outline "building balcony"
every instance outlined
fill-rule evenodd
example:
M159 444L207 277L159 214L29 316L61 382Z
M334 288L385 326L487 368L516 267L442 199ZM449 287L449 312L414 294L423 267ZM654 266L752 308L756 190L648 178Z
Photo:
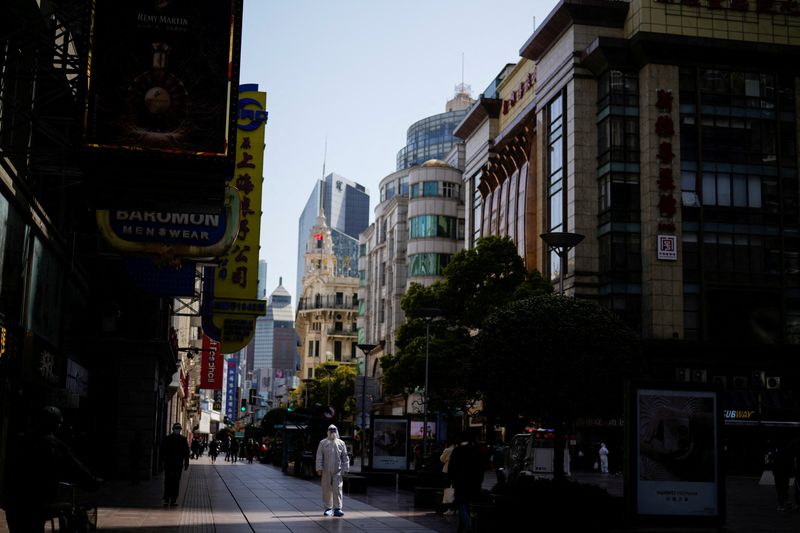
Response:
M338 298L335 296L321 296L316 298L300 298L298 305L298 311L320 309L333 309L356 310L358 307L358 302L354 301L350 298Z
M353 330L352 328L338 328L334 326L327 329L327 334L329 337L332 336L351 337L355 338L358 334L357 330Z

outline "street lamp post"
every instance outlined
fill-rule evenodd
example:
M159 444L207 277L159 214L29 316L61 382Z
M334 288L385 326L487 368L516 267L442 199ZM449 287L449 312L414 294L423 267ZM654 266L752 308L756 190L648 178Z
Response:
M302 381L304 384L304 408L308 409L308 388L311 381L314 381L311 379L303 379Z
M327 407L331 407L331 397L330 399L331 391L331 373L337 368L337 364L327 363L324 366L327 372L328 381L327 394Z
M428 421L429 379L429 352L430 322L437 317L442 315L441 309L435 308L419 308L415 314L416 317L425 320L426 326L425 357L425 370L424 385L423 408L423 448L422 450L423 464L427 458L428 450Z
M554 251L559 257L560 262L559 271L559 295L564 296L564 282L567 256L570 250L578 244L584 239L584 235L576 233L564 232L552 232L539 235L553 252Z
M366 453L366 399L367 375L369 364L369 353L378 345L372 344L358 344L357 346L364 354L365 358L363 374L362 378L363 382L362 390L361 413L361 426L362 436L360 445L361 451L361 469L364 469Z

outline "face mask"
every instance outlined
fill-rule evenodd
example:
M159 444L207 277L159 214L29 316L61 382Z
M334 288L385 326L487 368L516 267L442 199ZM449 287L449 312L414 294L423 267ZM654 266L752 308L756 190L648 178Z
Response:
M331 440L336 440L337 436L337 432L335 431L329 431L328 435L328 439Z

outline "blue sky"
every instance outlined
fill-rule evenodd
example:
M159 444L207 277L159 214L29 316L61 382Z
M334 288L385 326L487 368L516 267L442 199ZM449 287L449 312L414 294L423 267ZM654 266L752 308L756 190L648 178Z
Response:
M327 137L326 173L334 172L365 186L370 194L371 222L378 195L378 182L396 169L396 154L405 144L407 128L419 119L445 111L445 105L462 79L462 53L464 82L472 87L473 98L481 93L506 64L519 61L519 49L533 32L534 22L541 24L557 0L409 0L392 2L384 0L245 0L240 82L257 84L267 95L268 122L266 136L260 258L268 261L267 294L275 289L281 276L296 305L295 284L298 219L315 181L322 176Z

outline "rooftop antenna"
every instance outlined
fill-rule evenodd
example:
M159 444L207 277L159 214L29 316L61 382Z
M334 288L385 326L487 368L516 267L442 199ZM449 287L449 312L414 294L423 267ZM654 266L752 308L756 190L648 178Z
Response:
M328 138L326 133L325 141L324 154L323 160L322 175L322 179L324 179L326 174L326 168L327 148Z
M536 29L536 17L534 14L533 19L533 30L535 33Z
M464 52L462 52L462 59L461 78L461 82L462 88L464 85Z

